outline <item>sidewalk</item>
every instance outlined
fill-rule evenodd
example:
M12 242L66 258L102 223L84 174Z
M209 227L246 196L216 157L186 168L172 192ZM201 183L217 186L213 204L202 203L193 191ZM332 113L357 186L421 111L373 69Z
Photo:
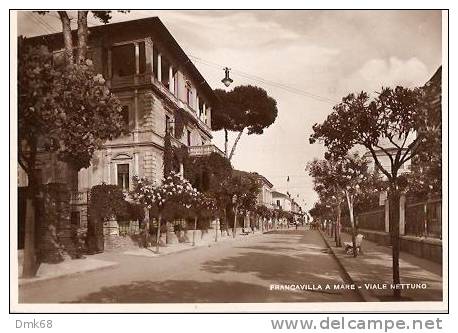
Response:
M169 244L165 246L159 248L159 253L156 253L156 247L131 249L132 250L121 252L126 255L142 256L151 257L160 257L168 255L185 251L188 251L204 247L210 247L215 246L222 243L242 241L255 237L264 235L258 231L247 235L239 235L235 238L232 237L232 235L219 238L217 242L213 239L208 238L207 240L200 241L194 246L190 243L185 243Z
M362 247L362 253L356 258L345 253L343 247L339 248L335 247L334 239L321 232L325 241L335 256L341 267L358 290L365 301L394 301L391 297L394 292L390 288L392 281L392 258L391 247L382 246L367 240L363 240ZM413 285L402 290L402 298L408 301L442 301L442 266L437 263L413 256L407 253L401 252L400 257L400 275L402 284L411 284ZM342 232L342 244L345 242L351 242L351 235Z
M39 268L36 276L32 278L19 278L19 286L38 282L48 280L60 278L65 277L76 274L85 273L91 271L113 267L119 265L118 263L114 262L91 258L90 255L84 259L66 260L58 264L54 264L42 263Z

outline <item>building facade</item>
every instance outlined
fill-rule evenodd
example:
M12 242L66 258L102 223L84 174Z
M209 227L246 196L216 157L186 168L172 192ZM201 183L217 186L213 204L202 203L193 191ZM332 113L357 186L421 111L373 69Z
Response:
M87 209L88 191L94 186L102 183L118 185L125 191L132 190L132 179L134 175L156 181L161 181L163 174L163 160L164 138L167 129L172 133L172 145L186 147L191 155L206 154L220 150L211 144L211 112L215 97L211 88L161 21L156 17L146 19L89 27L88 58L92 61L97 72L101 73L114 94L120 99L123 107L123 117L129 129L129 134L105 143L102 149L95 153L89 167L81 170L76 174L69 174L64 165L51 156L42 156L40 170L42 183L61 182L71 182L72 219L83 225L87 222ZM53 61L57 63L63 60L63 45L62 34L55 34L30 38L28 42L47 45L53 53ZM175 137L173 129L177 112L186 112L191 120L187 122L180 137ZM19 186L27 185L23 173L19 172Z
M259 174L255 173L260 183L260 191L258 195L257 200L258 205L263 205L268 208L272 208L272 194L273 184L265 177Z
M292 202L291 198L287 195L283 193L276 191L272 191L272 201L274 208L280 209L284 211L291 212L292 208Z

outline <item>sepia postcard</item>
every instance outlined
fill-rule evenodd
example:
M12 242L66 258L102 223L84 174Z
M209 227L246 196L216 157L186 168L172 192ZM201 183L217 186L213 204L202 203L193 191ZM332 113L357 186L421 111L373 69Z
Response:
M279 313L374 312L445 313L448 306L448 10L20 10L10 12L10 106L10 203L10 312L15 313L190 313Z

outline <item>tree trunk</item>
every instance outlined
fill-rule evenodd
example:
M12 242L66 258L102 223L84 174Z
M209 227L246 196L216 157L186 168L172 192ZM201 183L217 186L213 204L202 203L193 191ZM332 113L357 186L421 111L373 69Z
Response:
M24 252L24 257L22 277L29 278L35 276L38 268L37 265L35 245L35 212L34 201L32 197L32 192L27 199L26 206L26 218L25 229Z
M225 205L224 210L224 220L225 228L227 235L228 237L229 235L228 219L227 216L227 209Z
M158 215L158 227L156 237L156 252L159 253L159 246L161 230L161 225L162 215L160 212Z
M197 245L196 244L196 239L195 241L197 228L198 217L196 217L198 216L194 217L194 224L193 239L193 246Z
M22 277L31 277L35 276L39 266L36 253L36 227L37 223L36 218L36 210L38 206L38 200L37 196L38 192L38 185L36 181L35 169L36 155L36 146L35 142L30 142L30 156L27 167L28 189L26 207L25 237L24 244L24 259Z
M235 212L234 217L233 235L233 239L234 238L236 237L237 221L237 211L238 213L237 205L234 209Z
M227 158L228 156L228 131L225 127L224 131L225 137L225 142L224 153Z
M337 247L341 247L341 203L339 203L337 207L337 214L336 229L336 233L335 231L336 237L336 245Z
M353 253L353 257L357 257L356 235L356 228L354 220L354 199L347 191L346 193L347 202L349 210L350 220L350 221L352 229L352 237Z
M231 160L235 152L236 148L237 145L243 133L243 130L239 132L236 138L232 147L231 152L229 156L229 160Z
M392 250L392 258L393 280L393 284L396 285L400 284L399 258L400 252L400 248L399 217L399 206L400 194L398 190L396 189L396 185L392 185L389 192L389 221L390 231ZM395 298L401 298L401 289L393 288L393 294Z
M144 210L144 221L145 225L144 230L144 247L146 248L148 247L148 243L150 232L150 224L149 209L145 207Z
M83 62L87 57L87 44L88 32L87 19L88 11L78 11L78 30L77 32L78 38L77 61L79 64Z
M62 24L63 36L64 44L65 56L67 64L73 64L73 45L71 27L69 18L67 12L63 11L58 11L59 16Z

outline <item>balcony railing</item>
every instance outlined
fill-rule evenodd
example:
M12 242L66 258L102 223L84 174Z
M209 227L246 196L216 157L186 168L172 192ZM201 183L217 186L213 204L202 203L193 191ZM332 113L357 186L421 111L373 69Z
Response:
M193 146L189 146L188 148L188 152L190 156L206 156L211 154L212 153L216 153L223 157L225 157L224 153L217 147L212 144L208 144L210 145Z
M88 203L88 198L89 192L87 191L74 191L76 192L72 192L70 198L70 204L75 205L83 205Z

